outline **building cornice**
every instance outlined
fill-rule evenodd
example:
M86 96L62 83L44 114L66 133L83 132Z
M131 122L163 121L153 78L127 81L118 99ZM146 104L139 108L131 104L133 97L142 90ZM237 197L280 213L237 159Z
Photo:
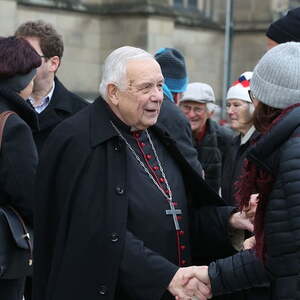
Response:
M197 10L193 10L182 8L175 8L171 6L152 3L148 0L138 1L132 1L128 3L100 4L95 5L91 4L84 4L79 0L17 0L18 4L26 6L33 6L43 8L61 9L70 11L74 11L104 16L151 16L166 17L174 19L175 23L178 25L193 27L203 27L218 30L223 30L221 25L204 16L204 14Z

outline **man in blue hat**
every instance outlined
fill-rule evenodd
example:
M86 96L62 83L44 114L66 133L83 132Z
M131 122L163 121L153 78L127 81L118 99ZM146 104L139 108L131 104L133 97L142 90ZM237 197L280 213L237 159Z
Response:
M170 132L172 136L176 141L179 148L190 164L203 177L203 169L200 163L196 149L193 145L193 141L191 127L188 120L176 105L179 101L187 87L188 80L184 58L182 54L177 50L173 48L162 48L157 51L154 57L159 64L165 81L163 86L164 98L160 114L158 119L158 123Z
M160 65L165 81L164 88L164 94L169 100L174 101L178 105L183 93L187 89L188 79L186 69L185 61L183 56L177 49L171 48L161 48L156 52L155 57L157 61Z

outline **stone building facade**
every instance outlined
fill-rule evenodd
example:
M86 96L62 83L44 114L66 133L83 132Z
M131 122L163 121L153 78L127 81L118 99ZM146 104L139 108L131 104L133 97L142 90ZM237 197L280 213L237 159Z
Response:
M179 49L186 57L190 81L203 81L212 85L216 93L216 97L220 100L222 96L223 75L224 27L226 0L0 0L0 36L11 35L19 24L28 20L42 19L53 24L64 37L65 47L65 53L58 75L69 89L91 99L97 95L103 61L107 54L114 49L123 45L130 45L143 48L153 53L161 47L174 47ZM273 16L271 8L275 0L234 0L234 32L232 52L232 79L236 78L241 72L252 69L265 50L265 38L264 33Z

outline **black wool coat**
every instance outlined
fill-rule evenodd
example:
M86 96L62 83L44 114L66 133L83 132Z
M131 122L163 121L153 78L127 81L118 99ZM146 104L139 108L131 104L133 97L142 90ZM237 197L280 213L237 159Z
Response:
M66 89L62 83L55 77L55 88L50 102L48 106L38 115L39 123L39 130L34 130L33 133L34 138L39 154L45 142L45 141L53 129L62 121L67 118L71 116L89 104L85 100L74 94Z
M128 232L126 227L128 206L126 172L126 146L111 125L108 112L103 99L99 98L94 103L58 125L45 144L45 151L42 151L37 177L37 194L35 215L36 229L35 233L34 300L80 300L84 299L95 300L101 299L114 300L118 278L119 268L125 248L137 276L136 280L143 295L136 294L135 283L131 282L130 300L159 300L158 295L162 295L170 280L170 275L158 261L162 261L160 256L150 251L148 255L154 262L147 265L142 257L144 247L143 242L137 239ZM189 164L177 148L175 143L166 132L155 126L150 129L171 152L183 172L189 199L193 199L191 213L195 212L199 228L194 228L200 240L211 240L210 244L202 243L200 249L204 255L221 248L224 244L228 245L228 238L226 232L228 218L232 209L222 206L218 212L216 207L224 204ZM179 267L173 265L173 273ZM202 216L200 211L207 205Z
M33 213L33 195L35 175L38 162L38 157L37 152L33 138L31 129L38 129L38 124L35 112L17 93L5 88L0 88L0 113L8 110L13 111L18 115L12 115L7 119L3 134L0 158L0 205L7 204L11 205L18 210L21 215L29 222L32 223Z
M234 137L234 132L230 129L220 125L216 122L214 120L208 119L206 123L206 131L205 135L201 141L194 140L195 146L197 150L198 154L198 158L204 170L205 174L205 179L208 184L218 193L221 186L222 172L222 168L224 167L224 163L228 154L228 148Z

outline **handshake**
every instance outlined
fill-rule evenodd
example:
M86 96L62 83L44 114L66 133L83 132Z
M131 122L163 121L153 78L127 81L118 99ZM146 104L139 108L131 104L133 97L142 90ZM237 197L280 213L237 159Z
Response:
M168 291L174 296L176 300L206 300L211 298L212 296L210 280L208 274L208 266L192 266L188 267L179 268L172 279L168 287ZM256 211L258 199L258 194L253 194L249 201L249 205L243 208L242 212L237 212L231 215L229 222L230 227L237 229L244 230L253 231L253 223ZM255 243L255 237L252 237L244 241L243 249L250 249L254 247Z
M203 300L210 299L212 296L209 276L208 275L208 266L192 266L190 267L179 268L172 279L168 287L168 291L174 296L176 300Z

